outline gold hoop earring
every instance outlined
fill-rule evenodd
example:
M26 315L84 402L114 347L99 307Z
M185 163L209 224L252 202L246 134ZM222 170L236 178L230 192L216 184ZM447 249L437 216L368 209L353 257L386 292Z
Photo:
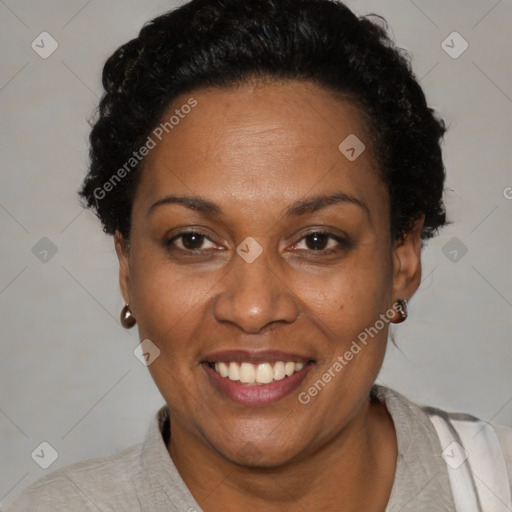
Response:
M121 324L125 329L129 329L133 327L136 323L136 320L131 311L128 304L126 304L122 309L120 316L120 320Z
M408 317L407 304L406 300L402 299L397 299L393 306L394 311L400 316L398 318L394 317L391 321L392 323L396 324L404 322L407 318Z

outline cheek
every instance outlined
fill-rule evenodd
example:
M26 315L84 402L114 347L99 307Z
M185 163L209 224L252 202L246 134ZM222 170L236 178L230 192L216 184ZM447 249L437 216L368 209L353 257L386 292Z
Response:
M346 341L373 324L389 307L389 297L392 279L392 274L388 263L389 259L382 255L378 256L370 254L366 257L360 254L347 259L344 264L328 275L316 278L300 279L295 279L294 291L308 309L310 315L332 333L329 337L336 336L337 339Z
M168 350L176 354L180 352L180 347L186 348L188 342L208 311L206 301L216 281L222 278L222 274L213 275L209 273L198 274L185 271L183 267L172 265L163 258L152 253L139 252L133 254L131 278L133 293L133 308L138 324L141 339L148 338L155 342L163 350Z
M133 257L132 280L134 303L140 340L149 339L160 349L160 354L148 368L153 380L179 419L187 415L183 411L193 411L198 402L190 398L191 390L195 389L197 372L202 370L197 363L197 352L199 348L194 341L202 330L203 320L209 312L205 300L215 283L207 276L200 279L182 275L178 269L167 262L157 261L149 255L141 254Z

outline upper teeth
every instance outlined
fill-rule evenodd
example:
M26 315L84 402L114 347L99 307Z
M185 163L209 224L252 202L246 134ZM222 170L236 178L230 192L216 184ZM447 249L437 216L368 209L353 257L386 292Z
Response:
M246 362L241 363L233 362L215 362L215 371L223 377L226 377L233 381L239 381L243 383L254 384L254 383L265 384L271 383L273 380L278 381L299 371L304 367L305 363L287 362L278 361L273 364L267 362L258 364L254 364Z

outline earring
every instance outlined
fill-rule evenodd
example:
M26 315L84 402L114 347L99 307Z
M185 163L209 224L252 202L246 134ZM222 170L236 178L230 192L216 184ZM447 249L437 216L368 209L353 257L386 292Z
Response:
M133 327L136 323L136 320L134 316L133 316L128 304L126 304L122 309L120 316L120 320L121 324L125 329L129 329Z
M399 318L393 318L391 321L396 324L401 323L406 320L406 319L408 315L407 308L407 304L406 300L402 299L397 299L393 306L393 309L399 314Z

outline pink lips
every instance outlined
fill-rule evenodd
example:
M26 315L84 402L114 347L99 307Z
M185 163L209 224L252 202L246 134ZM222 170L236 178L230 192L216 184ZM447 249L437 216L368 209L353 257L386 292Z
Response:
M277 402L290 394L299 387L301 383L314 364L306 357L295 354L289 354L278 351L262 351L258 352L240 351L225 351L207 355L202 366L214 388L225 397L236 403L247 406L262 406ZM248 362L254 364L267 363L274 363L278 361L289 361L306 363L304 367L292 375L268 384L256 385L250 385L231 380L218 374L208 363L222 362Z

